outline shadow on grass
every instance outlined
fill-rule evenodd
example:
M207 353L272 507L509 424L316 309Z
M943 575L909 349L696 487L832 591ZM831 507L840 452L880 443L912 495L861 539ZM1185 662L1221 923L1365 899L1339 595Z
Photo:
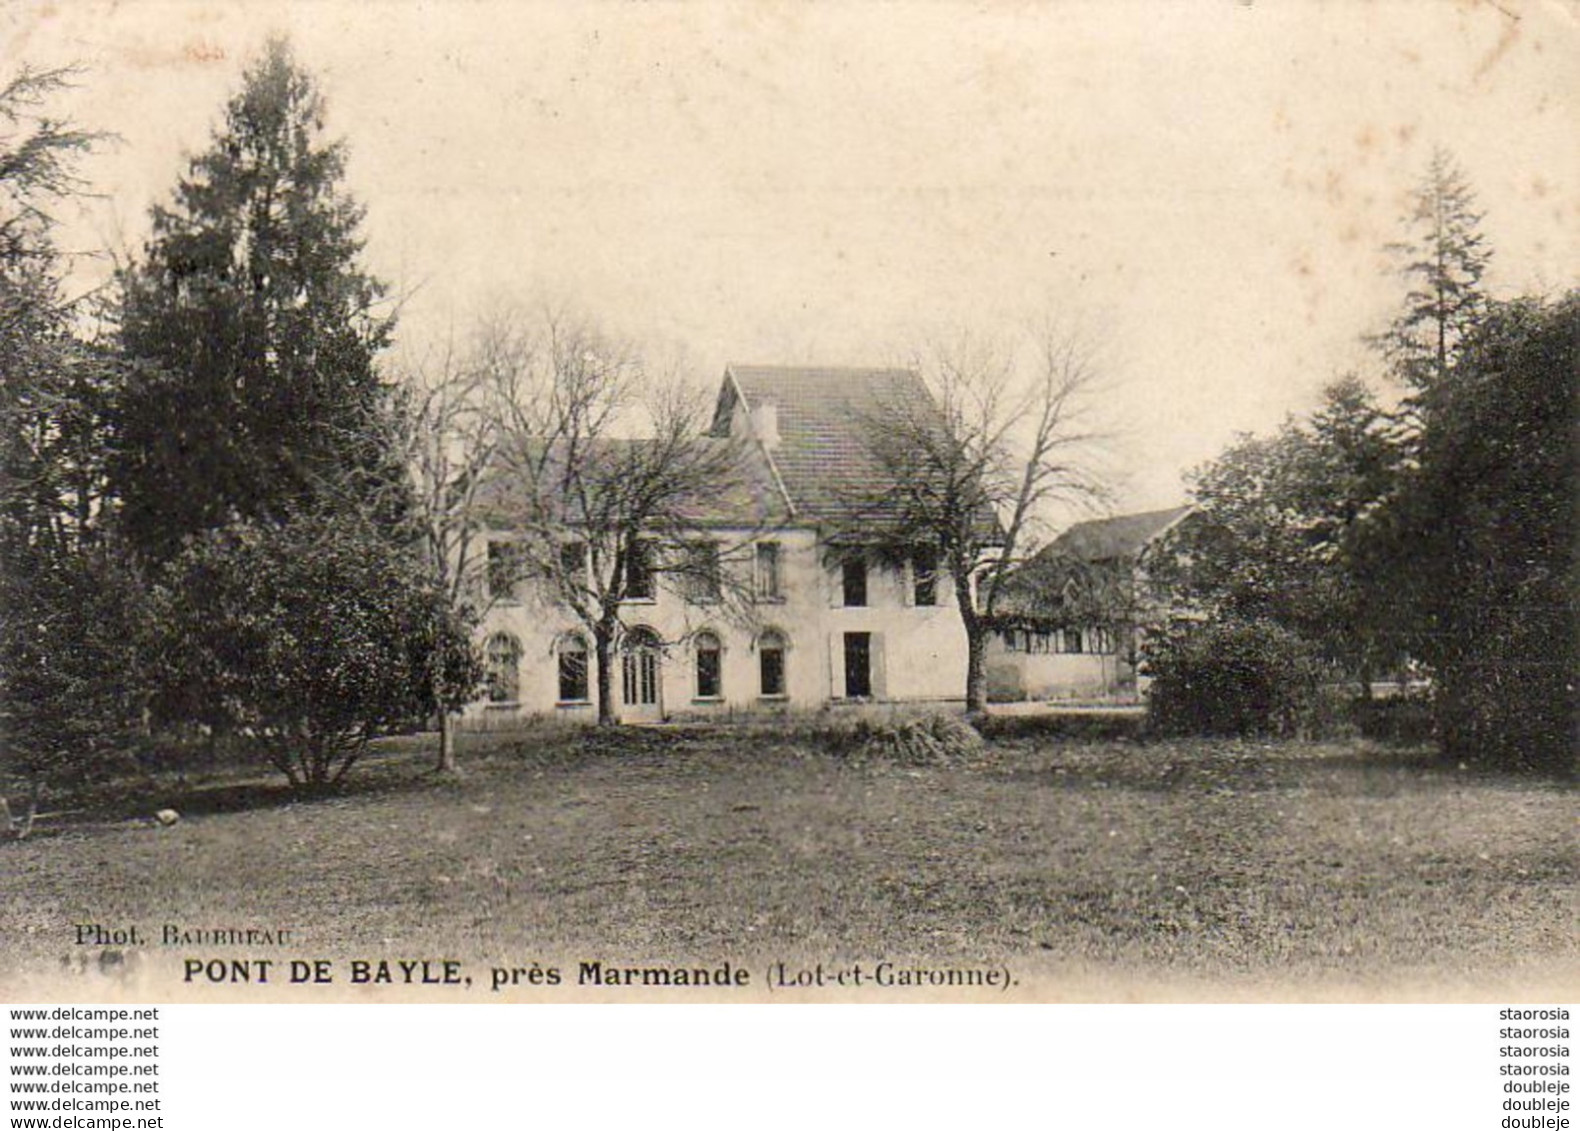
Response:
M1220 793L1257 792L1320 784L1325 791L1352 796L1390 796L1419 785L1453 786L1467 783L1554 787L1564 783L1523 773L1462 767L1444 760L1434 748L1421 746L1408 748L1351 740L1320 742L1245 739L1151 738L1144 741L1049 740L1027 744L1023 739L1014 753L1000 747L990 772L1033 785L1071 790L1125 789L1148 793Z
M1148 739L1145 716L1142 712L1112 713L1069 712L1032 715L990 716L977 727L983 737L991 741L1041 741L1056 740L1086 742L1141 742Z
M205 759L200 768L161 770L99 782L84 790L47 796L29 839L48 837L88 827L111 825L140 820L155 821L160 810L173 810L182 819L317 804L396 793L415 788L431 788L445 781L431 770L432 752L414 749L395 751L380 750L363 759L339 784L319 786L293 786L279 773L254 761L238 759Z

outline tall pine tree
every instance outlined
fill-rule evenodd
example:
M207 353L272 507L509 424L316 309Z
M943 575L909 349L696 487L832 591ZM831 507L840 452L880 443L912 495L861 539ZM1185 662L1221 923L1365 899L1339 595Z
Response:
M102 536L105 508L102 483L103 406L116 374L109 356L77 336L73 307L60 284L68 263L54 241L55 209L88 188L76 173L76 160L100 138L57 115L51 108L74 84L74 70L24 68L0 85L0 789L26 782L28 800L14 831L25 836L47 791L74 786L121 765L141 704L142 670L132 643L142 618L136 609L136 586ZM7 800L0 794L0 834L12 827Z
M1423 180L1412 195L1404 238L1387 246L1408 286L1403 307L1377 342L1397 375L1413 390L1414 407L1421 409L1450 373L1461 344L1487 309L1488 299L1480 284L1492 254L1480 227L1484 214L1477 210L1475 194L1465 174L1446 149L1435 149Z
M375 356L389 342L393 320L379 311L385 288L360 267L362 208L344 191L345 146L324 136L325 102L314 79L298 67L286 42L276 39L248 71L207 151L191 160L168 205L156 208L145 257L122 274L121 340L137 371L119 404L117 452L111 469L129 539L152 561L166 560L189 536L242 519L277 521L335 499L393 497L401 474L376 447L361 443L371 419L385 410L387 393L375 369Z

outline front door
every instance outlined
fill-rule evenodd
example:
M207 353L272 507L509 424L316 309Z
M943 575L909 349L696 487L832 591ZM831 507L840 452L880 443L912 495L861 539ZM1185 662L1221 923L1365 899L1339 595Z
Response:
M658 641L648 632L638 630L629 634L622 652L622 703L621 720L629 722L656 721L662 717L660 686L660 651Z
M870 698L872 694L871 663L871 634L863 632L846 632L844 638L845 697L849 699Z

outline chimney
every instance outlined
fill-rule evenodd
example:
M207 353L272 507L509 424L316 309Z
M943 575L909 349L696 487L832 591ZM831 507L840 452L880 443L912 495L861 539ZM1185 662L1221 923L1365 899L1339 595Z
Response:
M779 445L780 439L778 424L777 405L770 401L762 401L751 410L752 430L766 449L772 450Z

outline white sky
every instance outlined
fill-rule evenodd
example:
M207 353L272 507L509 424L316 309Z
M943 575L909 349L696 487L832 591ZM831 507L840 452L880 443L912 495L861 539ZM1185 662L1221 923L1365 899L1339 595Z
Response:
M1264 430L1312 403L1321 384L1345 367L1370 368L1358 336L1386 321L1401 290L1381 254L1435 143L1450 147L1477 188L1496 255L1491 282L1497 294L1574 286L1580 270L1580 9L1572 0L1396 3L652 3L175 3L75 1L0 9L6 64L81 62L90 72L60 110L124 139L83 169L105 197L86 205L67 233L75 248L138 244L149 204L168 193L188 154L202 149L243 67L271 31L290 33L300 61L324 80L332 132L351 144L349 187L367 207L368 266L407 293L401 345L413 350L496 303L550 294L580 304L619 329L686 354L708 379L728 361L887 363L932 326L994 327L1051 313L1100 337L1113 384L1108 403L1126 431L1115 452L1121 510L1173 504L1182 497L1180 471L1218 453L1235 430Z

